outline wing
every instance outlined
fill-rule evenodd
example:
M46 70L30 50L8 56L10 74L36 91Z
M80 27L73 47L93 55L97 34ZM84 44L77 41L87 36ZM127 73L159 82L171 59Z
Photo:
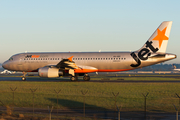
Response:
M72 61L73 56L69 57L71 58L61 60L55 67L57 67L57 68L65 70L70 69L81 69L74 63L76 62Z
M61 60L55 67L56 67L62 70L66 70L73 69L75 73L82 73L97 72L98 70L98 69L94 67L90 66L81 65L77 65L74 61L72 61L73 56L69 57L71 58Z
M73 62L72 60L73 56L71 56L71 57L67 59L63 59L56 65L47 65L50 67L55 67L63 71L66 70L68 70L70 75L71 73L74 77L74 73L87 73L94 72L98 72L98 69L94 67L90 66L80 65L75 64L74 60Z

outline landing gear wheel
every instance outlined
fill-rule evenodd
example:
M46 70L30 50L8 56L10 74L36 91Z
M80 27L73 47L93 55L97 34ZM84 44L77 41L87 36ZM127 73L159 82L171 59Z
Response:
M90 80L90 76L84 76L83 79L85 81L89 81Z
M24 77L22 77L22 81L25 81L27 79Z
M23 81L27 80L26 79L26 77L25 77L27 73L28 72L21 72L23 73L22 80Z
M79 78L75 76L71 76L70 80L71 78L71 81L77 81L78 79Z

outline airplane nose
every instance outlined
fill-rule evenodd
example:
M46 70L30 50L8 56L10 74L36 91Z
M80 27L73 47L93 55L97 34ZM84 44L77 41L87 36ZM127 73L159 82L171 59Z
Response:
M4 69L7 69L7 61L3 63L2 66Z

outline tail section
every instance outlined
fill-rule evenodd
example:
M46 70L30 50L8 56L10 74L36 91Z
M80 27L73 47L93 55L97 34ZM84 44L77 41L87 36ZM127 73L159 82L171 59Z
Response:
M172 24L172 21L164 21L166 22L162 22L161 24L155 31L147 41L142 48L137 51L133 52L130 54L134 60L133 62L134 63L129 66L133 67L142 67L154 64L159 63L176 58L176 55L172 54L168 54L164 53L166 52L167 45L169 38L171 28Z
M141 51L142 49L146 49L148 47L150 49L151 53L157 53L155 52L161 53L165 53L166 51L167 45L169 38L171 28L172 24L172 21L165 21L160 24L160 25L151 36L141 49L140 48L137 52Z
M173 64L172 63L173 69L176 69L176 66Z

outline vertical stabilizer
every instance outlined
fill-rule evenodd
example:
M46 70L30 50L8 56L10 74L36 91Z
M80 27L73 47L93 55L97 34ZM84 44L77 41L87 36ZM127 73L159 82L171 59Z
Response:
M149 45L152 44L150 45L154 47L151 50L151 52L165 53L166 51L167 45L169 38L171 28L172 24L172 21L165 21L160 24L160 25L151 36L141 49L138 50L138 52L147 47L149 43Z

